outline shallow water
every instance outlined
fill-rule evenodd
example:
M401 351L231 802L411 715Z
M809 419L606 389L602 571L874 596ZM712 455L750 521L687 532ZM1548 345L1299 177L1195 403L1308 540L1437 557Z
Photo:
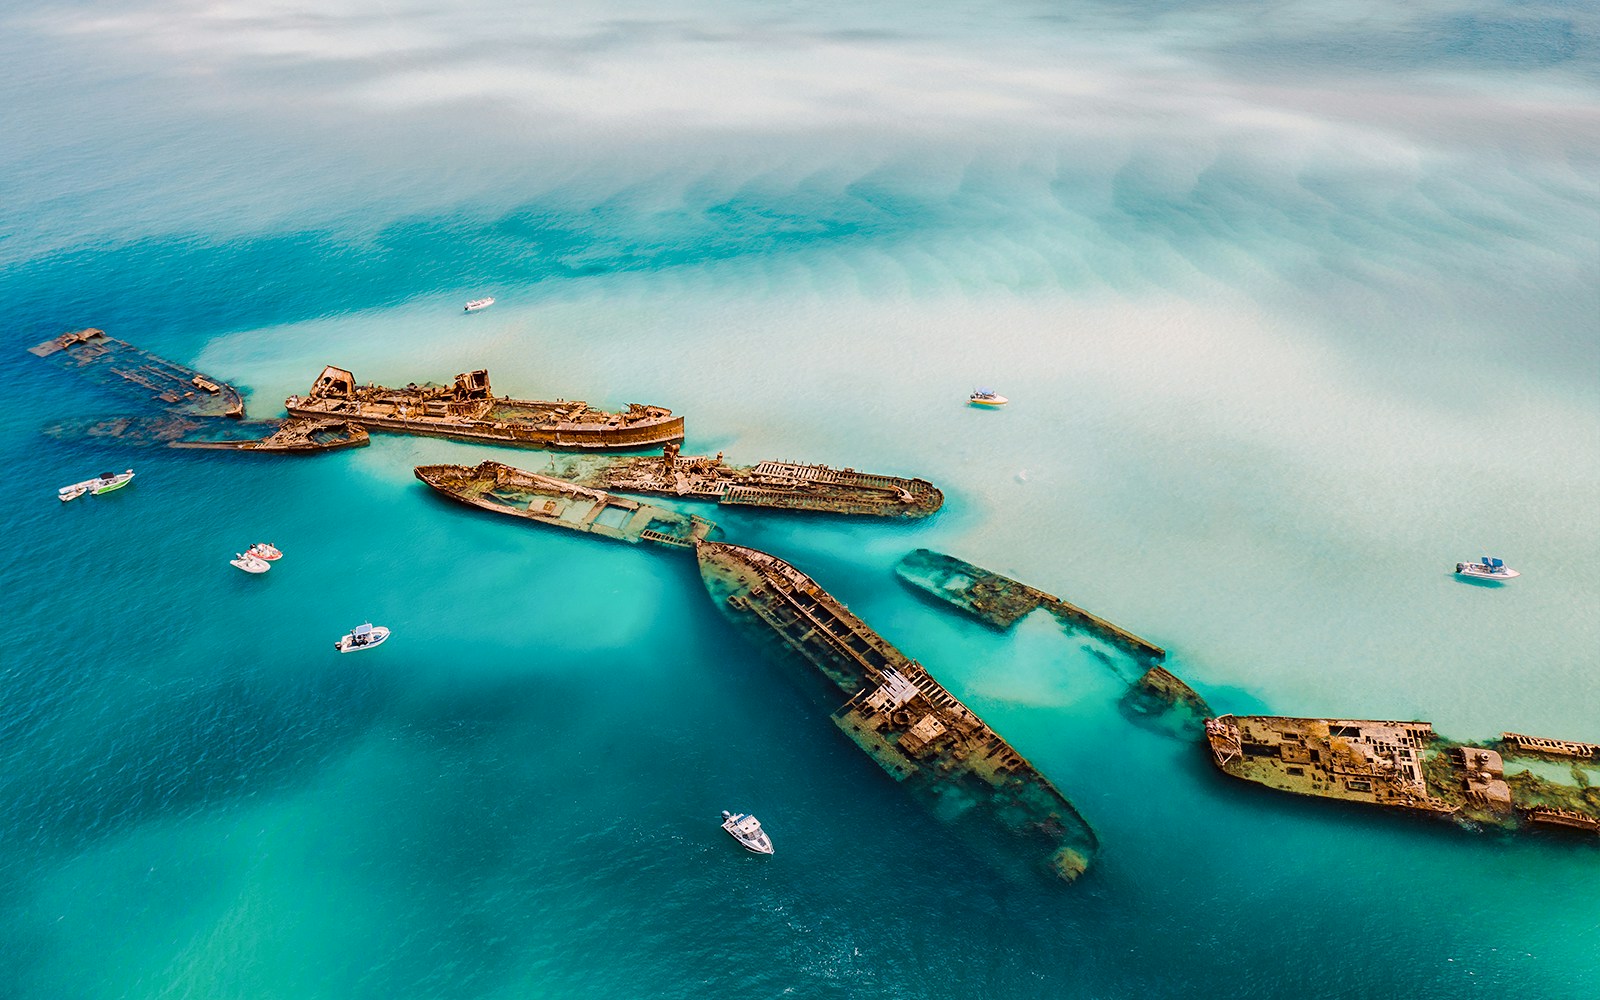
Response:
M522 4L80 3L5 12L0 251L0 393L50 393L0 412L0 529L0 980L12 997L702 996L711 993L913 997L1028 996L1592 996L1600 975L1600 845L1558 835L1511 839L1266 793L1222 778L1198 748L1130 723L1116 707L1127 665L1036 614L1005 635L946 613L893 578L895 560L922 545L1019 577L1157 641L1217 711L1428 719L1459 740L1513 731L1600 742L1600 101L1600 26L1582 4L1295 4L883 5L530 8ZM537 469L545 456L403 437L312 460L117 450L45 439L43 425L127 408L20 350L86 324L231 380L265 418L330 363L401 384L488 366L498 392L667 405L689 416L687 452L809 460L930 478L948 499L934 519L897 525L706 510L731 538L793 561L920 662L1050 776L1097 830L1102 853L1076 886L998 881L837 732L786 661L742 641L708 603L691 560L480 517L430 496L413 464L494 458ZM774 858L747 857L716 827L721 808L754 810L775 838ZM56 487L131 461L139 478L117 494L56 504ZM1504 587L1458 581L1452 565L1488 551L1525 573ZM368 618L396 630L382 650L340 658L328 645ZM259 579L225 565L255 539L287 553ZM975 383L1014 400L995 413L961 405ZM460 302L484 293L498 305L465 317Z

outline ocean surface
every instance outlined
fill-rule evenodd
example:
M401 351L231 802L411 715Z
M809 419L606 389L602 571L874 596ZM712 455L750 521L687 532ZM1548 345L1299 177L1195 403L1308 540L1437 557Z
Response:
M0 997L15 998L1241 997L1592 998L1600 994L1600 841L1552 836L1512 838L1273 794L1219 776L1200 747L1132 724L1117 710L1122 663L1037 617L998 635L919 598L892 575L899 556L925 546L1019 577L1152 638L1218 711L1425 719L1459 740L1519 732L1600 742L1600 11L1578 0L794 4L319 0L78 0L0 9L0 532ZM837 732L790 662L742 640L709 603L690 559L478 517L428 495L412 465L495 458L538 469L549 456L398 436L314 459L134 450L44 437L51 421L131 412L130 402L32 358L24 347L90 325L238 384L263 419L331 362L377 382L439 381L486 366L499 393L666 405L688 416L686 452L797 459L928 478L946 491L945 510L917 524L694 510L815 577L971 705L1073 799L1103 847L1075 885L1001 880ZM718 827L720 809L755 811L776 841L773 858L746 856ZM58 504L56 487L131 464L138 478L120 493ZM1455 561L1500 555L1525 576L1497 589L1454 580ZM340 658L332 640L367 619L395 630L381 651ZM239 574L226 560L257 539L287 553L268 576ZM963 405L976 384L1014 400L995 413Z

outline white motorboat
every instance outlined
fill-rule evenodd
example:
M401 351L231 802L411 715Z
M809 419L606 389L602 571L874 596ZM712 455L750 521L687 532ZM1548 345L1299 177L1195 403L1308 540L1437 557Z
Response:
M465 306L464 311L469 313L485 309L493 305L496 300L492 297L486 297L468 301Z
M380 645L390 637L390 630L385 627L366 623L356 627L335 644L335 648L341 653L365 650Z
M761 826L760 822L752 815L740 813L734 813L724 810L722 828L750 852L766 855L774 854L772 842Z
M1483 556L1480 562L1461 562L1456 564L1455 570L1456 574L1471 578L1491 580L1508 580L1520 576L1519 572L1505 565L1502 559L1487 556Z
M58 498L63 502L73 500L87 493L98 495L116 490L127 484L135 475L133 469L129 469L120 474L108 472L101 474L96 478L80 482L58 490Z
M282 558L282 552L270 543L255 543L248 549L246 554L260 560L271 562Z
M978 388L969 397L969 403L974 406L991 407L998 407L1006 405L1009 401L1006 397L1002 396L990 389L984 388Z
M271 568L270 563L247 553L237 554L236 559L230 560L230 564L245 572L253 574L265 573Z

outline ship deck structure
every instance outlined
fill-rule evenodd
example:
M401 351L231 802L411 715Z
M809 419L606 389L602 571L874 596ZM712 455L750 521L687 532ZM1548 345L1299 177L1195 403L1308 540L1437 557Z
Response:
M59 440L79 440L176 449L226 450L273 454L316 453L369 445L370 437L362 426L347 421L294 418L262 421L197 418L175 414L163 416L131 416L61 422L45 429L46 434Z
M305 396L289 396L284 405L292 416L355 421L371 431L432 436L525 448L586 451L643 450L682 440L685 420L664 407L634 403L621 413L593 409L584 401L537 401L494 396L486 369L458 374L451 386L412 383L400 388L358 383L350 371L327 365Z
M851 468L837 469L825 465L771 460L748 466L728 463L720 452L714 456L681 456L679 444L667 444L660 456L631 456L579 457L569 460L561 472L561 477L592 487L623 492L710 501L726 506L744 506L837 514L911 518L923 518L941 509L943 493L926 480L861 472Z
M758 639L774 640L812 667L828 688L846 700L831 713L833 723L896 780L940 817L959 826L976 823L991 846L995 829L1010 835L1014 844L1031 845L1032 863L1068 881L1087 869L1097 848L1097 837L1072 804L1034 766L916 662L890 644L807 575L774 556L744 546L708 541L696 546L702 578L714 601L736 625Z
M244 405L241 393L231 385L112 337L96 327L66 333L30 348L29 352L59 367L116 391L130 392L137 398L170 412L200 417L243 418Z
M414 476L447 498L472 507L550 527L577 531L632 544L646 542L687 551L718 530L710 521L558 479L522 470L498 462L486 461L476 466L438 464L415 467Z
M1206 722L1207 739L1214 764L1225 774L1283 792L1366 804L1454 820L1462 824L1505 828L1558 827L1600 835L1600 745L1505 733L1497 740L1479 744L1453 742L1438 735L1429 722L1222 715Z

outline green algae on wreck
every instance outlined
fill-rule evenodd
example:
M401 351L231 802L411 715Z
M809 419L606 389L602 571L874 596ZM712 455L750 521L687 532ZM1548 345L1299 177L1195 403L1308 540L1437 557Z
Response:
M1046 592L952 556L919 547L896 563L895 572L902 581L1002 631L1010 628L1020 619L1040 607L1046 608L1065 626L1090 632L1112 643L1141 661L1153 663L1163 660L1167 654L1164 649L1110 622Z
M702 578L715 603L737 626L759 639L775 639L810 665L849 699L832 713L834 723L896 781L957 828L983 827L973 839L993 847L992 829L997 826L1031 851L1037 864L1070 881L1086 870L1097 847L1097 837L1070 802L1005 740L937 682L922 665L904 655L807 576L781 559L747 547L706 541L696 547Z
M529 522L588 533L633 544L643 541L686 550L718 529L711 522L658 507L487 460L476 466L454 465L425 465L414 468L415 477L449 499L486 511L516 517Z
M1224 715L1205 722L1212 760L1225 774L1271 788L1303 795L1370 804L1454 820L1464 825L1497 827L1512 830L1551 826L1600 834L1600 788L1585 782L1586 765L1600 764L1600 745L1562 741L1504 732L1499 740L1480 744L1457 743L1439 736L1428 722L1330 719ZM1570 783L1549 776L1564 768Z

